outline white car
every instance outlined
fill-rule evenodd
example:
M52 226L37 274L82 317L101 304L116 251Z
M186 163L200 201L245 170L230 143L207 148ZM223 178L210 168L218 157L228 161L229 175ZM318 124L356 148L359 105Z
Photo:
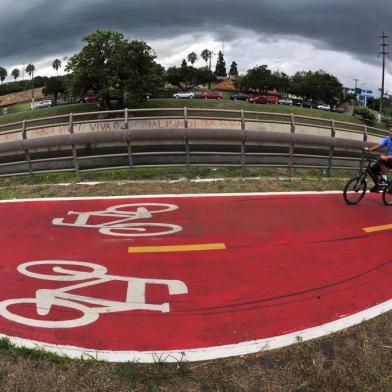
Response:
M316 106L318 107L317 108L321 110L329 111L331 110L330 105L324 104L320 104Z
M38 109L47 108L52 106L52 101L50 100L45 100L43 101L35 102L31 104L31 107L33 110Z
M292 99L286 98L281 98L283 99L279 99L279 104L283 105L287 105L292 106L293 104L293 103Z
M192 91L188 92L178 92L173 95L174 98L178 99L183 98L187 99L191 99L195 98L195 96L194 92L190 92Z

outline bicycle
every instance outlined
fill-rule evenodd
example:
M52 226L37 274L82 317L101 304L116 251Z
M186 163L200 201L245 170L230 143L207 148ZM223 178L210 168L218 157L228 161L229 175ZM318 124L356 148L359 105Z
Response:
M158 311L164 313L170 312L170 306L169 302L157 303L148 303L146 297L146 285L166 285L169 295L188 294L188 288L182 280L174 280L113 275L108 274L106 266L88 262L64 260L40 260L20 264L17 268L18 272L28 277L43 280L63 282L70 282L70 285L52 289L43 288L36 290L35 297L27 298L14 298L0 301L0 316L14 322L33 327L46 328L73 328L87 325L97 321L101 314L138 310ZM123 300L114 300L72 293L72 291L116 281L126 283L125 291ZM63 318L59 317L61 313Z
M392 205L392 182L388 179L387 183L383 190L382 199L385 205Z
M358 174L347 182L343 190L343 197L346 203L350 205L354 205L359 203L365 195L367 188L367 179L368 175L373 179L372 165L376 162L380 163L382 161L378 156L373 160L369 151L366 151L362 156L361 160L360 167ZM379 173L377 176L376 183L379 188L377 192L383 191L383 200L385 204L392 204L392 185L388 180L386 183ZM364 160L368 161L366 167L364 167ZM388 202L384 201L387 200Z
M178 225L144 221L152 218L153 214L173 211L179 208L174 204L156 203L134 203L132 204L124 204L112 206L102 211L95 211L83 212L69 211L66 216L76 216L75 222L66 222L67 218L54 218L51 223L56 226L62 226L97 229L99 233L106 235L129 237L142 236L154 236L172 234L181 231L182 227ZM143 220L138 222L132 222L136 220Z

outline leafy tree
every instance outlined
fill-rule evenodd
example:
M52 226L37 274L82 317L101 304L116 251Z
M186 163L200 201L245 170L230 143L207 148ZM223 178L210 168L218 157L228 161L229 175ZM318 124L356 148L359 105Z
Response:
M238 76L237 62L233 61L230 67L229 75L233 75Z
M7 74L7 70L3 67L0 67L0 80L2 84L3 82L7 76L8 72Z
M186 68L187 67L187 63L185 59L183 59L181 65L182 68Z
M290 89L290 79L288 75L282 72L277 71L272 73L271 84L271 86L284 95L286 95Z
M58 95L64 92L65 88L63 80L61 77L51 77L47 79L43 92L46 95L50 95L53 99L55 107L57 104Z
M60 68L62 64L60 60L56 58L53 62L52 65L52 66L56 71L58 77L58 69Z
M362 107L355 107L353 114L354 114L362 118L364 121L369 123L372 124L375 122L376 118L375 114L370 110L368 108Z
M165 76L165 80L172 85L177 87L184 91L192 89L198 84L203 84L207 82L212 79L212 73L207 67L203 67L198 69L191 66L185 67L171 67L166 71Z
M144 41L129 41L119 32L99 30L83 38L85 45L80 52L71 57L67 63L66 70L71 72L70 87L74 94L82 95L90 91L95 91L104 103L107 109L111 109L110 96L114 89L120 97L120 105L122 105L125 99L132 100L143 97L147 91L152 93L162 85L162 67L154 61L156 57L152 49Z
M343 91L343 87L336 77L321 70L314 72L310 71L306 72L305 71L297 72L291 79L291 83L290 92L296 95L304 97L306 99L311 99L315 101L323 101L328 104L333 105L342 100L344 96Z
M263 66L258 66L251 69L247 71L246 75L243 76L238 79L237 84L240 89L247 90L257 90L265 93L273 87L273 83L272 72L269 70L267 65L261 65Z
M216 64L215 73L217 76L221 76L223 77L227 76L226 67L226 65L223 54L220 50L218 54L218 59Z
M16 68L12 70L11 74L15 81L16 81L16 79L20 76L20 72L19 69Z
M197 60L197 54L194 52L192 52L188 54L187 59L191 64L193 67L193 65Z

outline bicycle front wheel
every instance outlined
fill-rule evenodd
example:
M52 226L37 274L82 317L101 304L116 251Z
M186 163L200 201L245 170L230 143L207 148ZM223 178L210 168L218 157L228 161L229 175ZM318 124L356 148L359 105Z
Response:
M392 183L389 182L387 186L386 185L383 191L382 198L382 199L385 205L392 205Z
M344 188L343 193L343 197L346 203L350 205L354 205L360 202L364 196L366 192L367 186L366 182L362 176L356 176L347 182Z

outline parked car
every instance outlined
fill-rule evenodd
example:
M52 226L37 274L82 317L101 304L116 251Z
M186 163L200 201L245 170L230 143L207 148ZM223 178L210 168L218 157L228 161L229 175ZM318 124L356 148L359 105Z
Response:
M328 105L324 103L321 103L317 105L317 109L328 111L330 111L331 110L330 105Z
M31 108L34 110L37 109L48 108L52 106L52 101L50 100L45 100L43 101L35 102L31 104Z
M307 101L303 101L301 104L301 107L308 108L314 108L314 104L311 102Z
M89 95L87 96L83 99L84 104L85 103L89 103L96 102L97 100L97 96L95 95Z
M194 98L199 99L205 98L204 97L204 93L200 91L195 91L194 94Z
M284 105L292 106L293 104L293 100L289 98L281 98L283 99L279 99L279 104Z
M173 95L174 98L178 99L182 98L183 99L191 99L195 98L194 92L190 91L186 92L178 92L174 94Z
M340 113L344 113L347 111L342 107L338 107L332 110L335 112Z
M232 100L241 100L246 101L250 98L250 94L243 93L239 93L234 95L233 95L229 98Z
M266 104L278 104L279 102L279 98L274 96L259 96L257 97L253 97L249 98L249 103Z
M203 96L204 99L223 99L223 94L221 92L217 91L207 91Z

